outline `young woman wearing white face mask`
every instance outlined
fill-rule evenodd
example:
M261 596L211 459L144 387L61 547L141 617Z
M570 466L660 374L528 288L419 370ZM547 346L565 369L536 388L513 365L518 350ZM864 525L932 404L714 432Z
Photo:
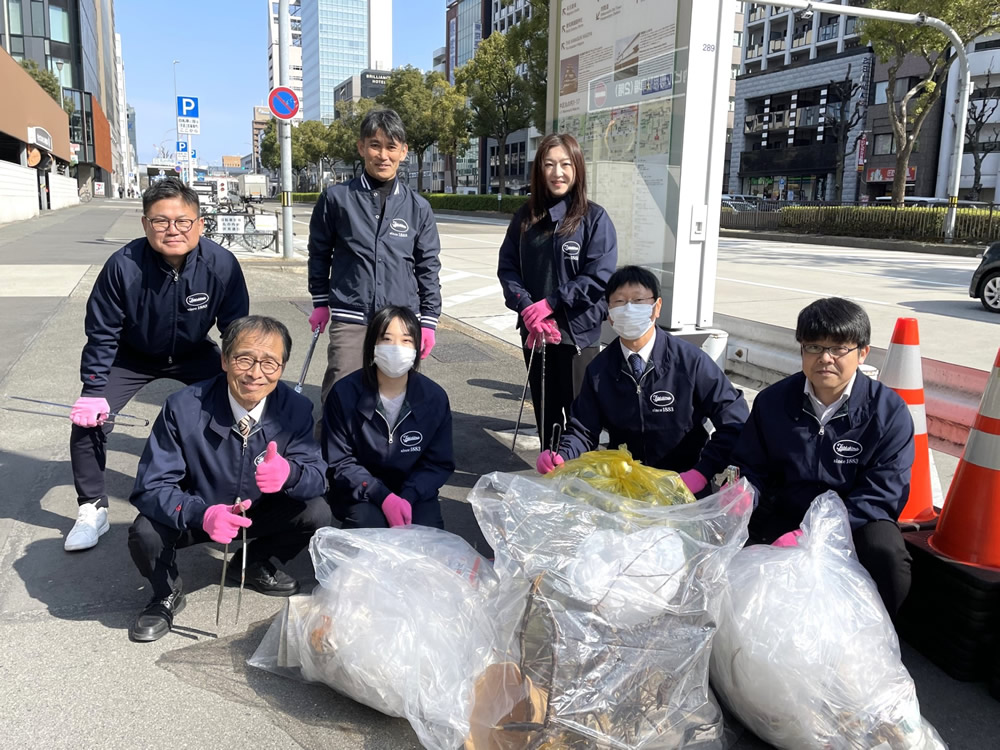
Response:
M580 394L571 407L569 424L557 451L543 451L535 466L543 475L565 461L595 448L602 429L608 430L612 448L625 443L634 457L651 466L677 472L694 494L707 491L709 480L728 466L732 450L749 413L745 400L711 358L699 348L654 326L661 309L658 280L652 272L637 266L626 266L614 272L607 285L610 323L619 337L594 359L588 368ZM708 418L716 429L710 438L703 424Z
M586 367L598 353L601 324L608 313L603 288L617 265L617 244L614 226L603 208L587 199L584 157L576 140L568 134L547 135L539 145L532 170L530 199L513 217L499 252L498 273L507 307L518 313L525 361L528 365L533 347L539 347L545 338L545 415L541 414L542 399L541 356L537 350L528 380L543 449L548 447L554 423L562 429L567 411L581 387Z
M452 419L447 395L441 387L418 372L421 329L416 315L405 307L386 307L375 314L368 327L362 353L363 368L337 382L325 401L323 419L323 452L328 465L329 499L334 514L346 528L397 526L411 524L444 527L437 494L453 472Z

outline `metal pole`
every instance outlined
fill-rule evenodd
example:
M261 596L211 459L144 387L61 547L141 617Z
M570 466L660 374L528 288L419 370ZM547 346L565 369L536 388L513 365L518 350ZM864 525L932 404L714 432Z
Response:
M949 173L949 204L944 223L944 239L953 240L961 173L961 161L963 155L970 83L970 73L965 47L956 31L942 20L923 13L909 14L851 6L841 6L828 2L813 3L806 0L755 0L755 4L802 10L810 13L818 12L893 22L919 26L925 25L940 30L949 37L956 52L959 64L958 110L955 114L956 134Z
M292 202L291 204L292 174L291 124L287 121L279 121L278 127L281 161L280 183L282 214L281 229L283 256L286 260L294 257ZM289 73L289 59L291 43L289 0L279 0L279 12L278 16L279 30L279 86L288 86L290 82Z
M176 65L181 61L177 60L173 60L172 65L173 72L174 94L173 108L175 112L175 147L176 149L176 144L179 140L179 135L177 115L177 93L176 70Z

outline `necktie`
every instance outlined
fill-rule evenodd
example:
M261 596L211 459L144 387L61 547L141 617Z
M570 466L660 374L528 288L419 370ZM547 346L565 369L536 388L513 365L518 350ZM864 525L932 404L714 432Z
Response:
M255 421L248 413L237 423L236 428L237 432L243 437L245 438L249 436L253 427Z
M628 360L634 377L637 382L641 379L645 369L645 365L641 357L638 353L633 353L629 355Z

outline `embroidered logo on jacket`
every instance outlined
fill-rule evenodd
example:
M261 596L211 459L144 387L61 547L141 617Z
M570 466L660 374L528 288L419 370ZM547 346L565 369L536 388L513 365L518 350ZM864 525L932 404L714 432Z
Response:
M266 449L258 455L254 460L254 466L259 466L264 460L266 456Z
M210 298L207 293L194 293L185 298L185 302L189 311L192 311L206 308Z
M406 237L409 229L409 227L406 221L402 219L397 218L390 221L390 235L401 237Z
M668 391L656 391L650 395L650 401L653 407L652 413L665 413L674 411L673 405L675 401L675 396Z
M843 464L851 464L858 463L858 457L863 451L863 446L859 443L853 440L843 439L836 442L833 447L834 454L839 457L834 459L834 463Z
M420 445L424 437L421 432L413 430L402 434L399 439L400 443L402 447L400 453L417 452L421 451Z
M569 257L574 258L578 257L582 248L576 241L568 241L562 245L562 252Z

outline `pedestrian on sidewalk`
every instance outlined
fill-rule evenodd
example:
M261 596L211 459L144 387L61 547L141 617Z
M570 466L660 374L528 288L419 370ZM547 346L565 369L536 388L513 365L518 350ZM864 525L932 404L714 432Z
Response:
M914 424L905 402L897 393L857 371L870 351L871 324L865 310L849 299L828 298L815 301L799 312L795 335L801 350L802 370L760 391L731 459L758 492L758 502L749 522L750 543L797 544L798 527L814 498L830 489L838 493L846 506L859 562L870 572L890 616L894 618L910 589L911 560L897 522L909 495L911 467L914 459Z
M396 177L399 165L408 152L404 125L396 111L376 108L362 119L357 147L364 164L364 173L349 182L332 185L321 194L311 216L308 247L308 287L315 308L309 318L310 329L324 331L329 323L328 366L322 382L321 397L324 402L334 383L362 366L362 349L367 327L375 312L388 305L406 306L418 316L422 328L420 358L427 358L435 344L435 332L441 309L440 282L440 245L434 214L428 202Z
M156 421L140 461L131 501L140 512L129 530L129 551L140 573L150 581L153 597L129 628L132 641L155 641L171 630L174 616L184 607L183 588L176 561L177 549L211 541L229 545L245 527L248 544L238 553L245 556L245 585L269 596L293 596L300 584L273 563L287 563L306 547L314 531L331 523L331 513L324 497L326 467L313 434L312 402L279 380L290 355L291 339L286 326L271 317L249 316L232 322L222 340L222 374L169 395ZM243 562L238 556L229 564L232 577L238 583Z
M223 334L231 322L248 314L249 296L239 263L230 252L202 236L198 194L173 177L156 183L143 194L143 227L146 235L127 244L108 259L99 275L88 300L85 324L87 339L81 358L82 393L71 409L71 464L79 504L77 521L63 543L67 552L92 548L109 528L107 516L108 499L105 488L106 440L114 426L108 415L119 412L144 385L164 377L190 384L221 373L219 347L207 336L214 324Z
M531 351L545 343L545 396L543 400L541 355L537 354L528 374L535 417L543 449L548 447L554 424L563 429L570 405L581 389L586 368L597 355L602 322L607 314L605 286L617 263L616 231L605 209L587 199L585 165L582 152L576 140L569 134L546 135L538 148L531 175L531 197L514 215L499 252L498 274L507 307L517 313L526 367L531 361Z
M363 346L363 367L335 383L325 403L323 421L323 453L328 464L329 500L335 517L342 521L343 528L382 527L414 524L444 528L438 492L454 471L451 410L445 390L418 371L421 328L417 316L407 307L390 306L376 313L368 326Z
M607 295L611 325L620 337L603 350L587 368L581 392L570 408L570 421L557 451L543 451L535 466L542 475L564 462L596 448L602 431L607 429L611 448L624 444L635 458L650 466L677 472L694 495L711 491L709 481L729 465L731 453L749 413L746 402L721 369L703 350L656 327L661 308L658 279L650 270L637 266L626 266L616 271L607 282ZM715 429L710 436L704 425L708 419Z

